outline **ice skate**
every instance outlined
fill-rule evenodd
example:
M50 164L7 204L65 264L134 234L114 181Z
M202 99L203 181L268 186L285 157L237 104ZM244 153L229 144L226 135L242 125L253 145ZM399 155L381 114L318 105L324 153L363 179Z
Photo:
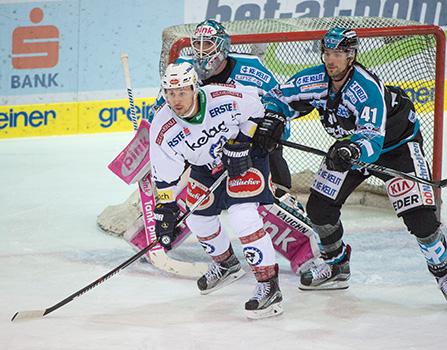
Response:
M283 313L282 302L282 294L279 288L278 281L278 277L276 277L264 282L258 282L253 297L245 303L246 316L250 319L260 319L279 315Z
M236 256L233 253L228 259L220 263L213 262L210 266L208 271L204 275L198 279L197 284L201 294L208 294L229 284L237 280L243 276L245 272L241 267L240 263Z
M350 246L346 245L346 252L345 256L341 262L336 264L329 264L323 261L320 265L313 266L307 271L301 274L299 288L301 290L327 290L348 289L348 281L350 277L350 269L349 262L351 250Z

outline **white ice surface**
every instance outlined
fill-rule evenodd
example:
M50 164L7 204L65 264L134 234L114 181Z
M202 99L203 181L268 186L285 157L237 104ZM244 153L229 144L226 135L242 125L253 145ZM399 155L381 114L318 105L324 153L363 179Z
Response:
M379 210L349 209L343 215L346 231L345 240L354 247L351 261L352 277L349 290L333 292L300 292L297 288L297 277L291 273L285 260L279 259L282 272L280 280L284 296L284 314L280 317L250 322L243 315L243 304L253 291L254 278L249 274L238 282L208 296L199 295L194 281L164 275L145 264L137 262L105 282L42 319L11 323L10 319L16 311L48 308L114 268L135 253L124 241L99 232L95 227L96 216L107 205L122 202L133 190L107 170L106 165L130 139L131 134L116 134L4 140L0 142L0 349L108 349L226 349L317 349L445 349L447 334L447 305L429 272L414 240L393 215ZM185 259L206 260L200 247L190 239L174 254ZM235 249L240 252L240 245L235 241Z

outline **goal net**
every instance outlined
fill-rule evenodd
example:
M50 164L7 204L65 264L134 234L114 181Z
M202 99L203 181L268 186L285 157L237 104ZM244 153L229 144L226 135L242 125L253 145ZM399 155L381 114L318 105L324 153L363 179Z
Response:
M375 73L387 84L401 86L415 103L417 114L421 121L426 156L431 165L434 179L440 179L442 166L442 136L445 35L439 27L431 25L423 25L417 22L386 18L364 17L337 17L335 18L303 18L252 20L228 22L223 23L231 36L233 52L254 54L260 57L264 64L276 77L280 83L284 82L295 73L307 67L320 64L320 41L327 29L338 26L356 29L360 39L358 61ZM284 153L293 177L292 191L298 193L308 191L315 172L322 161L321 157L295 150L285 148ZM167 27L163 33L163 43L160 64L160 75L164 71L165 67L179 56L191 54L189 37L193 33L196 23ZM334 140L327 135L320 123L316 110L309 115L292 122L292 135L290 140L326 151ZM358 203L381 206L388 202L383 184L380 180L371 177L356 191ZM438 200L441 194L437 191Z

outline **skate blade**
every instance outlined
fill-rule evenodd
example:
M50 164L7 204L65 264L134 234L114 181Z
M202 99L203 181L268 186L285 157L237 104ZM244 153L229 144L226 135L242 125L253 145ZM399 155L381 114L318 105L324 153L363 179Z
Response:
M249 319L255 320L260 319L281 315L283 312L282 304L280 301L279 303L275 303L264 309L258 310L245 310L246 316Z
M209 294L221 288L234 282L244 276L246 272L242 269L233 274L220 284L217 285L213 288L201 291L200 290L200 294L205 295Z
M303 285L300 283L298 287L299 289L304 291L315 290L340 290L347 289L349 286L348 281L333 281L331 282L325 283L321 285L315 286L307 286Z

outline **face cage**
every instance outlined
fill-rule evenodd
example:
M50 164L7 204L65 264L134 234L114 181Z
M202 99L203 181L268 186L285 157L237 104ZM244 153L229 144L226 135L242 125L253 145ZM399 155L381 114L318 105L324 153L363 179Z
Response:
M225 43L225 39L216 36L214 37L208 37L200 36L192 39L191 44L194 54L194 66L198 75L201 80L207 79L213 75L213 74L221 64L227 57L227 52L223 47ZM214 45L214 48L205 52L204 53L203 47L206 42ZM194 43L199 43L198 48L194 47ZM212 47L211 45L208 46Z

